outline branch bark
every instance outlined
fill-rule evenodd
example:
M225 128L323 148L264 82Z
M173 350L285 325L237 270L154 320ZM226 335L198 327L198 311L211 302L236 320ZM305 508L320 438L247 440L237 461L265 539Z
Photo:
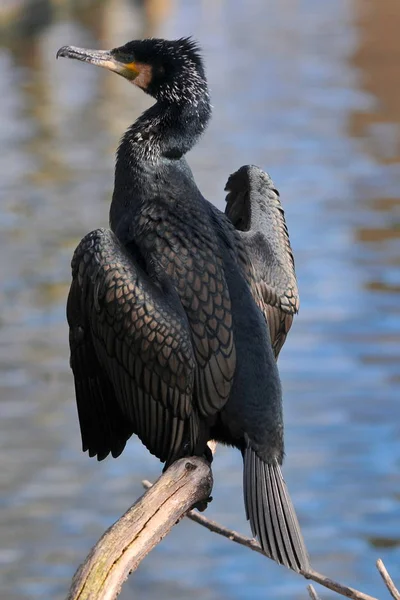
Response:
M191 509L186 515L188 518L200 524L215 533L217 533L235 542L261 554L269 558L263 551L257 541L242 535L219 524ZM331 590L336 592L342 596L355 600L379 600L374 597L357 590L334 581L322 574L310 569L309 571L300 573L306 578L313 581ZM142 482L145 488L149 489L151 483L146 480Z
M185 515L208 529L265 556L258 542L226 528L193 510L188 510L194 505L207 501L212 489L212 477L210 465L203 458L191 457L176 461L153 485L147 481L142 482L147 492L113 525L109 528L93 548L85 561L75 574L67 600L114 600L118 595L123 583L130 573L135 570L143 559ZM355 589L347 587L311 569L301 573L304 577L353 600L378 600L373 597ZM382 561L378 559L377 566L387 588L395 600L400 600L400 595ZM312 586L308 586L310 598L319 599Z
M156 482L119 520L107 530L91 551L84 563L75 574L67 600L114 600L118 595L123 583L130 573L135 570L143 559L165 536L192 506L209 498L213 483L210 465L203 459L198 457L191 457L175 462Z

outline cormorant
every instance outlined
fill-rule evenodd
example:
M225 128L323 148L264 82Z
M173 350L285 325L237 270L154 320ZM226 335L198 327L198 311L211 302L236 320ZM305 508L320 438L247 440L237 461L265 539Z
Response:
M240 449L244 458L244 494L247 517L265 552L276 561L296 571L308 569L309 561L299 526L280 468L284 454L281 386L276 361L299 304L293 258L279 197L269 176L256 167L243 167L228 179L226 216L202 197L184 155L193 147L209 121L211 110L204 68L197 44L190 37L172 41L153 39L133 41L107 52L64 46L56 55L95 64L117 72L157 100L125 133L117 151L114 191L110 211L110 229L98 229L85 236L76 249L72 261L72 282L67 304L72 368L84 451L102 460L110 453L117 458L133 432L166 466L182 456L208 455L207 443L211 438Z

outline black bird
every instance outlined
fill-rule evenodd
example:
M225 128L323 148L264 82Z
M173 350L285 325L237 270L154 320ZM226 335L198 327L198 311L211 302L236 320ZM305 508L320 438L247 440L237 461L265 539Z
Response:
M168 465L180 457L194 455L209 455L207 443L212 438L240 449L244 458L244 492L247 517L265 552L278 562L296 571L309 569L308 556L280 467L284 455L281 387L276 360L299 304L292 253L278 194L268 176L256 167L244 167L229 178L226 216L203 198L184 157L206 128L211 112L207 83L198 45L188 37L174 41L151 39L131 42L107 52L64 46L57 54L114 70L157 100L126 132L117 151L114 191L110 211L110 230L98 229L85 236L75 251L72 263L72 282L66 310L70 329L71 366L74 373L77 403L84 450L101 460L111 453L115 458L122 452L129 437L135 432L152 454Z

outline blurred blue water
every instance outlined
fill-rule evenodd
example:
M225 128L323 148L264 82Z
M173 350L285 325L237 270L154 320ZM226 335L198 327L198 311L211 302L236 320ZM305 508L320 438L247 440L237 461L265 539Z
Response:
M140 479L157 477L161 465L133 439L120 459L96 463L81 453L72 378L69 370L65 302L70 274L69 263L75 243L88 231L106 223L113 180L113 153L122 132L150 102L120 78L73 62L53 60L57 48L66 43L107 48L144 35L171 37L192 34L202 42L215 109L210 128L189 158L202 193L222 208L226 177L242 164L256 163L269 171L281 193L295 254L302 306L280 359L285 396L286 448L285 474L301 521L314 568L372 595L382 596L382 587L373 562L381 555L393 577L400 581L400 445L399 441L400 353L400 115L390 114L391 96L399 92L388 68L394 49L400 54L400 41L382 42L380 56L362 59L374 29L374 13L366 17L358 0L209 1L146 2L147 12L130 2L104 2L92 9L55 11L47 26L11 35L0 48L0 252L1 256L0 381L2 521L0 527L1 597L14 600L64 597L74 570L103 530L141 494ZM182 522L141 566L124 587L122 597L222 599L307 598L305 582L292 573L189 522ZM215 489L208 515L247 534L241 488L241 459L236 451L219 448L214 464ZM376 60L381 61L383 78L374 88ZM369 8L379 10L380 0L372 1ZM334 597L322 590L321 598Z

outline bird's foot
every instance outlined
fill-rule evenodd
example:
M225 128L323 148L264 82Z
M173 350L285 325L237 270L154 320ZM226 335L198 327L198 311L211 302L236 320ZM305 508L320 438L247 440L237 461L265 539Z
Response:
M213 500L212 496L209 496L206 500L200 501L195 504L192 508L193 509L191 510L196 509L200 512L204 512L208 506L209 503Z

